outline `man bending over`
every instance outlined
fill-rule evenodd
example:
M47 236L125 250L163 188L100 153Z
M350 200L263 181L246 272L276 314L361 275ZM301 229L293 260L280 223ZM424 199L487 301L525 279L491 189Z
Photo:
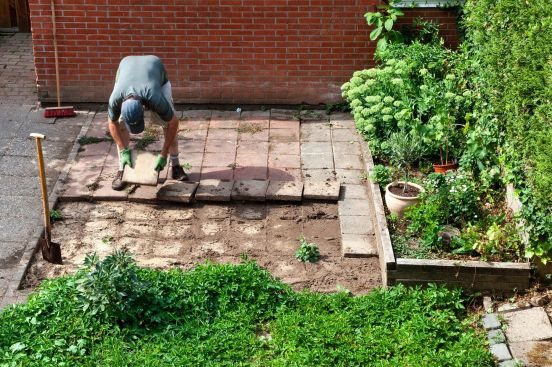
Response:
M108 116L109 130L117 145L119 157L119 165L117 175L112 184L112 188L118 191L124 189L125 185L122 181L123 171L125 165L131 166L130 137L129 133L138 134L144 132L144 109L152 110L152 123L162 126L164 133L164 143L161 151L157 157L155 166L151 168L159 171L163 170L167 163L167 158L170 153L171 168L171 177L176 180L186 180L187 176L179 162L177 136L179 123L174 110L171 88L164 65L158 57L151 55L146 56L128 56L122 59L118 69L114 89L109 99Z

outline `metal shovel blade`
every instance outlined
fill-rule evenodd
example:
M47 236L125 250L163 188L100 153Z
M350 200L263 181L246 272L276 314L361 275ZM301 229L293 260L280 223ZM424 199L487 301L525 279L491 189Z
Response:
M38 241L42 252L43 259L51 263L56 264L63 264L62 259L60 244L53 242L48 242L46 238L42 238Z

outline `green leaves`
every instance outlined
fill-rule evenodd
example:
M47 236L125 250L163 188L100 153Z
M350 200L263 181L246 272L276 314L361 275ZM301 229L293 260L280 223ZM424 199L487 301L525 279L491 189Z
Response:
M296 250L295 256L299 261L304 262L309 262L313 263L318 261L320 257L319 249L316 244L307 242L306 238L302 236L300 238L300 245L297 251Z
M374 41L380 38L377 44L377 48L382 50L386 47L388 43L401 42L403 38L400 32L394 31L392 29L394 24L399 16L405 15L401 11L389 5L379 6L381 10L380 12L371 12L364 14L368 25L375 25L369 36L370 40Z
M157 313L143 314L144 322L131 325L123 325L110 319L93 316L79 308L79 281L92 271L127 274L133 262L120 253L101 262L95 255L87 257L87 267L77 275L45 282L28 303L4 310L0 315L0 365L33 367L54 366L88 367L93 366L247 366L255 367L278 366L433 366L437 367L468 366L492 367L493 361L486 347L484 336L479 336L463 321L465 312L461 291L435 287L425 290L401 286L375 290L366 295L353 297L345 291L334 294L296 293L255 264L248 262L239 265L221 264L204 264L186 272L176 269L165 272L135 267L136 282L147 283L154 296L133 305L142 309L156 309ZM34 317L41 323L39 327L28 322ZM152 314L160 318L157 323L151 322ZM128 289L128 283L117 286ZM120 282L128 282L118 275Z

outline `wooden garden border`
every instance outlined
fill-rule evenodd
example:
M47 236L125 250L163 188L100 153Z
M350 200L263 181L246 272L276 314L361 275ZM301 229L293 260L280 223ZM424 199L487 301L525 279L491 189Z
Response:
M443 284L453 287L461 287L468 290L479 291L489 291L508 292L529 288L530 272L530 263L494 262L446 260L432 260L396 258L392 246L387 224L382 196L379 185L368 180L369 198L374 208L375 226L382 281L384 286L389 286L400 283L408 285L425 285L429 283ZM368 145L364 140L360 139L367 174L371 171L374 165Z

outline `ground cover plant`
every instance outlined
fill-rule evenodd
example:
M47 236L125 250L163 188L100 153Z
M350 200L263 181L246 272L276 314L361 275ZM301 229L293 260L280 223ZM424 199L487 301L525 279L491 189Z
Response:
M426 191L419 196L419 204L408 208L404 216L388 216L394 247L399 256L429 258L481 258L485 260L520 261L534 257L544 262L552 258L552 201L550 196L552 131L552 98L550 58L552 41L552 8L543 0L525 4L510 0L493 1L467 1L462 9L465 40L456 51L447 49L438 35L436 24L420 21L407 32L376 49L376 68L354 72L352 79L342 87L343 96L349 103L359 131L367 141L378 165L371 174L371 179L381 185L400 178L398 173L404 164L397 161L397 134L407 134L423 148L411 159L412 181L421 184ZM505 194L507 182L514 183L523 206L521 213L512 213L506 208ZM430 174L434 167L448 165L457 171L438 176ZM365 17L370 20L387 18L391 11L386 7L380 16L369 13ZM385 32L396 33L391 22Z
M471 319L466 319L465 305L460 291L434 287L424 290L399 286L386 290L377 290L367 295L353 297L347 292L332 294L296 293L252 262L245 262L239 265L223 265L204 264L186 272L177 269L165 272L137 267L127 252L117 252L101 261L95 256L88 256L84 267L75 275L44 282L26 304L10 307L0 313L0 366L291 366L494 366L493 361L486 347L485 336L471 327Z

